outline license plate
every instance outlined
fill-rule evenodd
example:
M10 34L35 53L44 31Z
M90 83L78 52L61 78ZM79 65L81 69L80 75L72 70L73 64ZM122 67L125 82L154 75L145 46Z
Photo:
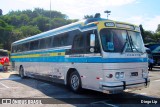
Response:
M133 72L132 71L131 76L138 76L138 72Z

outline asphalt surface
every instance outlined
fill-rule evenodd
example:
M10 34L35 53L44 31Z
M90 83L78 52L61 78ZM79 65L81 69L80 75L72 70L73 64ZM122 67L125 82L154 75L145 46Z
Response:
M14 71L10 72L0 72L0 105L1 107L12 106L19 107L24 106L28 107L29 106L38 107L36 106L45 107L58 107L77 107L75 106L84 107L129 107L127 106L134 107L140 106L147 107L160 107L160 84L159 86L160 80L160 67L158 66L153 69L153 71L150 71L149 76L151 80L150 86L147 88L130 92L126 92L118 94L112 95L89 90L85 90L81 93L80 94L76 94L70 91L67 87L63 85L45 81L29 78L21 79ZM8 104L5 102L3 102L7 100L6 99L10 101L11 99L12 103L13 104ZM38 102L34 103L33 100ZM26 101L31 101L29 102L24 102Z

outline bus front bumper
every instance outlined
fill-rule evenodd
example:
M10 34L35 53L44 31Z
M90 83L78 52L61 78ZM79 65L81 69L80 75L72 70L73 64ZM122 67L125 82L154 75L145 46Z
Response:
M148 87L150 83L150 79L149 78L145 78L145 79L136 80L132 81L127 81L113 82L100 82L100 89L103 91L101 92L113 94L119 93L124 91L128 91L139 90L145 88L147 88Z

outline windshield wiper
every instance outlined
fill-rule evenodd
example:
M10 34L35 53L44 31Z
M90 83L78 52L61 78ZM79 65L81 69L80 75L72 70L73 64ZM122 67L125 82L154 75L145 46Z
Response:
M127 38L126 41L122 49L121 53L123 54L126 50L129 43L129 40Z
M131 43L132 51L134 52L133 48L134 49L138 52L142 53L144 52L140 52L133 43L132 37L130 35L129 38Z

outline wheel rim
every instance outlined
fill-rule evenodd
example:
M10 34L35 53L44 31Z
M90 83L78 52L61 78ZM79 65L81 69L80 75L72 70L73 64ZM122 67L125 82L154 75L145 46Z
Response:
M71 79L71 85L74 90L78 89L79 85L79 79L77 75L73 75Z

